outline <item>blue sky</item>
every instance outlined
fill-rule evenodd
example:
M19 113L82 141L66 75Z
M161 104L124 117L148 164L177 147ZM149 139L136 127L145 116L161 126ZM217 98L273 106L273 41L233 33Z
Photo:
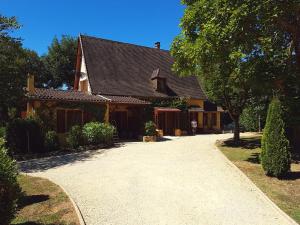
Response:
M14 36L18 36L22 38L24 47L37 51L40 55L47 52L47 48L50 44L54 36L60 37L65 34L77 37L79 33L114 40L148 46L152 47L156 41L160 41L163 49L169 49L174 37L180 33L179 23L184 11L184 7L179 0L80 0L0 0L1 7L0 13L6 16L16 16L22 26L20 30L14 33Z

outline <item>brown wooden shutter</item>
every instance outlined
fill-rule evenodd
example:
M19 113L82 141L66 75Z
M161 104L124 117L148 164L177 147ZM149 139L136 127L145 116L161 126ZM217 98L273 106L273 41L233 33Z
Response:
M69 131L70 130L72 126L77 125L82 125L82 111L78 110L68 110L67 113L67 131Z
M64 133L66 132L65 127L65 121L66 123L65 116L65 110L57 110L57 133Z

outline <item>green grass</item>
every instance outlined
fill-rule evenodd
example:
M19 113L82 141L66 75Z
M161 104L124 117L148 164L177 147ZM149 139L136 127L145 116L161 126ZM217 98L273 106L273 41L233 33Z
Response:
M60 187L46 179L45 179L23 175L19 175L18 180L23 191L23 195L20 200L19 205L19 210L15 218L11 224L16 225L79 225L78 219L72 204L67 196Z
M231 140L223 142L218 142L217 145L219 148L227 157L230 160L253 181L270 199L297 222L300 223L300 164L293 163L291 167L291 171L288 176L284 179L280 180L276 178L266 176L260 164L259 157L261 151L260 146L261 135L243 138L239 146L235 146Z

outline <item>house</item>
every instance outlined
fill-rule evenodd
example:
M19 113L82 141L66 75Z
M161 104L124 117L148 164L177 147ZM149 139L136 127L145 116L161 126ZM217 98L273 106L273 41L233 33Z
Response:
M48 89L35 88L32 75L28 80L28 92L27 115L49 108L48 112L54 120L54 126L58 133L65 133L75 124L83 124L92 120L96 120L108 122L116 126L120 136L129 137L135 137L142 132L144 122L148 120L154 120L158 129L165 135L179 135L190 130L190 122L195 119L198 124L198 132L217 132L221 130L221 117L222 109L209 102L201 87L200 83L195 76L181 77L177 76L172 70L173 59L168 51L161 49L159 42L152 48L87 36L79 35L78 43L75 80L73 90L63 91ZM176 100L187 102L184 110L173 106Z

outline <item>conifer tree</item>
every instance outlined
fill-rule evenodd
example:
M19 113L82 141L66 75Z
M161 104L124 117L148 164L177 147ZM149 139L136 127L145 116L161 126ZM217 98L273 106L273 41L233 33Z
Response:
M280 178L286 175L290 169L291 160L291 156L290 151L289 142L285 134L285 124L282 118L283 114L281 102L278 98L274 98L269 106L266 124L263 134L262 141L262 149L261 158L262 166L267 176L274 176Z

